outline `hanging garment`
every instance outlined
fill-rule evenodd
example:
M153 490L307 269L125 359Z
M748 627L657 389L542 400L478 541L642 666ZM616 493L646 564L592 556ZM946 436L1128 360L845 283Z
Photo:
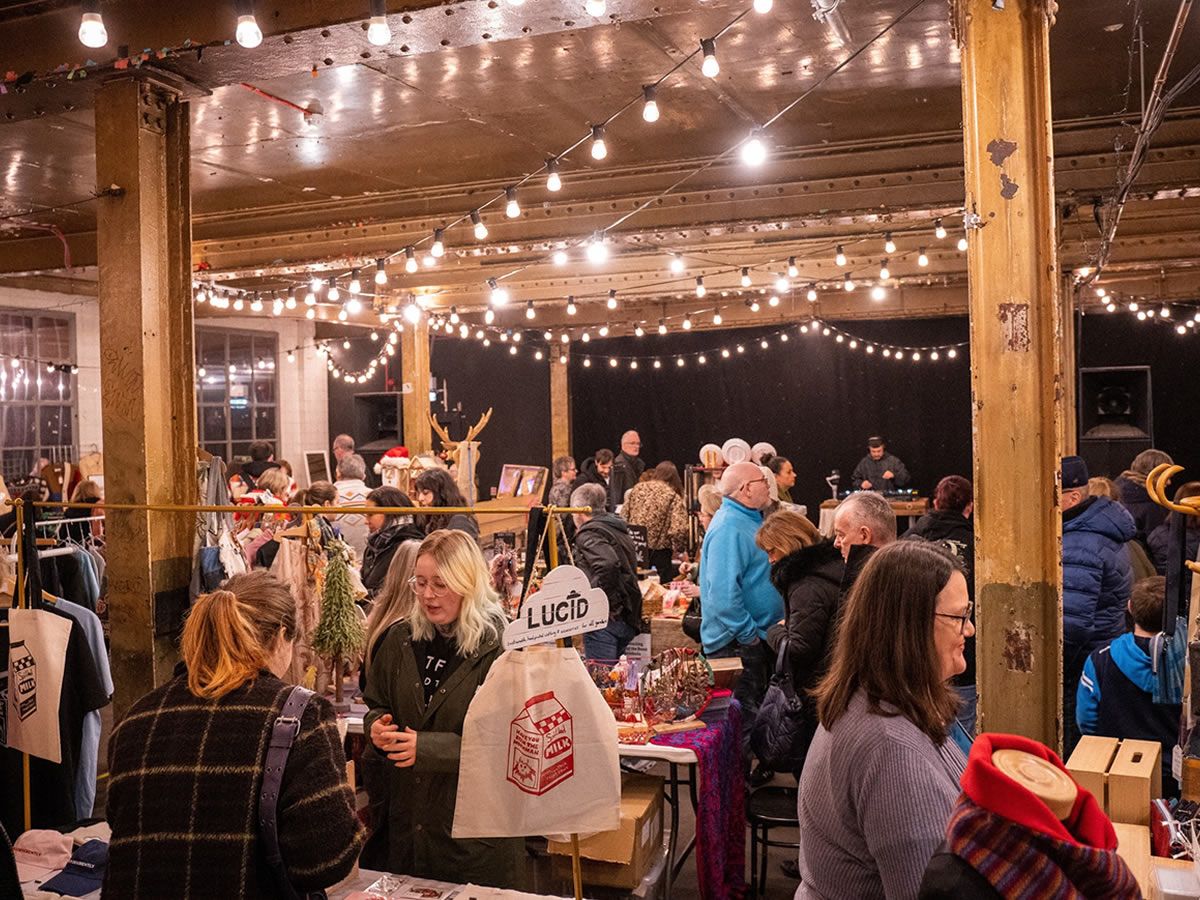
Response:
M76 772L75 806L77 819L86 819L92 817L96 791L99 743L101 728L101 715L99 709L86 712L83 723L79 756ZM97 669L97 676L110 700L114 689L107 650L104 641L103 628L99 618L95 613L68 600L60 599L54 608L71 616L82 628Z
M233 536L233 518L231 513L198 513L196 521L196 536L193 555L195 560L189 593L193 602L200 594L214 590L226 578L247 571L245 558ZM230 504L225 466L221 458L214 456L208 463L202 464L199 471L200 493L205 505L224 506Z
M46 586L47 591L95 612L100 593L99 583L91 557L84 549L76 547L69 556L54 557L58 572L59 590L55 591Z

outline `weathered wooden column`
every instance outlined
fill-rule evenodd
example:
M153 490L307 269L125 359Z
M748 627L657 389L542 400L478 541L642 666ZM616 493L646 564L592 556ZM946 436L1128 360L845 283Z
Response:
M423 318L417 324L405 323L405 328L401 336L401 357L402 383L413 386L411 390L403 395L403 433L404 443L412 457L432 450L432 430L429 418L431 409L429 395L431 378L430 361L430 339L427 319Z
M95 114L97 185L117 185L124 193L98 200L97 229L105 495L113 503L166 504L197 503L193 325L190 273L189 108L176 91L150 79L130 76L111 79L97 89ZM138 697L169 677L175 659L174 638L187 607L194 519L190 514L109 511L106 522L115 715L120 716Z
M979 729L1018 733L1060 747L1061 613L1060 517L1058 499L1059 429L1062 401L1060 370L1061 331L1056 260L1048 38L1049 28L1045 0L1008 0L997 9L991 0L957 0L956 15L961 44L967 215L970 223L968 256L973 404L978 645Z
M571 454L570 394L569 373L569 351L564 347L559 354L554 353L552 348L550 363L550 416L552 451L553 458Z

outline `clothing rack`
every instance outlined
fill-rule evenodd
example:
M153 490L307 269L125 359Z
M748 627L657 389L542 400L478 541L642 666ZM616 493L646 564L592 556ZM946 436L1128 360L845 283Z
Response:
M55 527L67 524L82 523L105 520L105 515L97 515L95 516L76 518L52 518L40 519L34 523L34 527Z

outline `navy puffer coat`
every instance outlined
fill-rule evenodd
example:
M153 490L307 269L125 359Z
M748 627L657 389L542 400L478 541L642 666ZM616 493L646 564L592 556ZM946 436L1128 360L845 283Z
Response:
M1102 643L1119 635L1124 629L1124 617L1132 586L1132 571L1126 543L1134 538L1136 527L1133 518L1122 505L1105 497L1093 497L1063 515L1063 555L1064 661L1068 661L1081 652L1084 657Z

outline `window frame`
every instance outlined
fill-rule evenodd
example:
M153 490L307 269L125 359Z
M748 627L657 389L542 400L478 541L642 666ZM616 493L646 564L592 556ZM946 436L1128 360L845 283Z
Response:
M246 330L195 325L195 399L197 411L197 429L200 447L221 457L228 463L234 460L233 449L235 445L247 445L256 440L269 440L278 448L280 425L278 362L279 335L273 331ZM230 339L249 340L252 363L248 372L247 408L250 422L250 438L233 438L233 408L228 373L231 356ZM219 338L221 344L223 400L206 399L205 391L212 391L215 385L205 380L214 377L209 372L202 378L198 372L205 366L204 353L209 348L205 338ZM224 437L214 440L206 430L205 410L222 409L224 418ZM259 434L259 409L270 409L273 413L274 434ZM254 388L255 382L268 377L271 382L271 402L259 401ZM258 360L269 362L269 368L259 369Z

